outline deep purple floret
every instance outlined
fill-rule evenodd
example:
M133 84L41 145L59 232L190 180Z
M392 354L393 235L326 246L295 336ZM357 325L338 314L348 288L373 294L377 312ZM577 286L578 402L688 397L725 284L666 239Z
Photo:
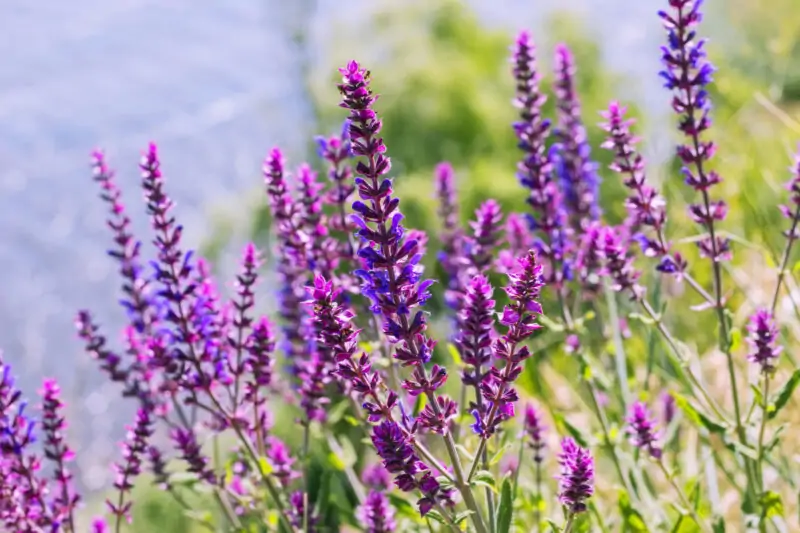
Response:
M44 436L44 457L54 465L55 496L53 509L56 520L68 524L74 531L74 522L73 513L80 499L73 485L73 475L69 470L67 464L73 461L75 456L74 451L67 445L65 432L67 428L64 413L64 405L61 399L61 389L55 380L45 379L41 393L42 397L42 418L41 425Z
M639 139L632 135L630 128L636 120L625 118L626 108L613 100L609 105L608 110L601 114L607 123L602 124L603 129L608 132L608 138L601 146L614 152L614 160L609 168L622 176L624 185L631 191L625 203L629 216L628 224L633 232L638 232L638 238L645 256L662 258L669 253L670 243L665 239L664 228L667 219L665 199L647 183L644 159L636 149L636 145Z
M135 481L142 471L142 467L151 437L154 431L154 425L150 413L145 408L140 408L137 412L134 425L128 428L128 434L121 446L123 458L121 462L114 465L116 476L114 486L118 492L117 501L105 500L112 514L116 516L118 521L124 518L129 521L131 520L130 511L133 502L130 496Z
M299 491L294 491L289 498L289 517L293 527L305 533L316 533L318 530L319 517L314 513L312 509L308 509L308 514L306 517L306 506L310 505L306 493ZM305 519L307 519L306 528L303 528Z
M313 318L318 335L317 342L328 349L338 365L335 374L343 383L346 390L352 390L363 399L362 406L371 422L392 418L391 410L397 405L398 398L396 392L389 390L384 401L381 391L385 387L380 374L373 370L371 360L365 352L357 356L359 331L353 325L354 313L339 299L340 289L334 288L333 283L320 276L315 276L313 287L308 288L311 299Z
M491 362L495 308L495 302L492 298L493 289L487 278L482 275L477 275L469 282L460 311L457 317L457 334L454 341L463 361L468 367L462 371L462 380L465 386L474 387L476 395L475 407L485 415L485 403L480 392L480 385L487 375L488 370L487 365Z
M800 229L798 225L800 224L800 144L799 144L793 165L788 168L792 174L792 178L786 185L789 195L790 205L781 205L780 209L782 213L787 219L791 220L791 227L783 232L791 244L800 237Z
M594 461L589 451L578 446L572 438L563 438L561 445L561 452L559 456L559 462L561 469L559 478L559 500L567 509L568 513L581 513L587 510L586 501L594 494Z
M599 205L599 186L600 180L597 174L597 164L590 159L591 148L588 141L587 133L581 118L581 108L575 85L576 66L572 52L565 44L558 44L555 53L555 75L554 88L558 118L558 125L556 129L558 161L555 165L555 170L560 179L566 207L569 212L571 227L578 233L591 222L599 218L601 212Z
M378 490L372 489L367 496L366 500L359 508L357 512L357 516L362 523L367 533L390 533L394 531L396 526L394 518L394 510L385 494Z
M437 165L434 172L434 182L435 194L438 201L437 210L441 226L439 237L442 247L438 257L444 271L448 287L452 287L456 283L460 267L459 263L462 259L462 247L463 231L459 222L459 207L455 182L455 175L451 163L443 162Z
M537 233L536 248L548 268L547 281L558 289L564 281L567 273L564 267L565 252L569 245L569 228L559 186L554 179L553 167L546 144L550 131L550 121L542 117L542 107L547 98L539 88L540 76L535 55L535 45L529 33L523 30L519 35L512 49L513 74L516 81L516 96L513 103L519 109L520 119L512 125L518 140L518 146L525 155L517 166L517 177L523 187L529 190L527 201L533 212L528 216L529 228Z
M438 503L447 501L449 497L446 491L442 490L439 484L433 476L428 466L419 459L400 427L395 422L385 421L373 428L372 441L378 454L382 459L384 467L391 473L395 475L395 485L401 490L407 492L418 490L423 494L417 503L420 514L424 516Z
M299 472L294 469L295 459L291 456L291 452L284 442L273 436L269 436L266 441L266 455L273 469L272 475L276 477L283 488L287 488L293 480L301 476Z
M171 438L181 457L186 462L188 471L196 475L198 479L213 485L217 482L217 477L209 465L210 461L208 457L203 454L194 431L183 428L174 428L171 433Z
M713 67L707 58L706 41L697 37L697 27L702 19L701 6L703 0L669 0L670 10L658 12L668 36L668 44L662 47L662 62L665 68L659 75L665 80L665 87L673 92L672 107L679 118L679 129L686 138L686 143L677 146L677 155L682 162L685 182L701 195L701 202L689 205L689 213L692 220L704 227L709 235L698 243L701 253L715 262L729 260L731 256L730 240L719 236L715 232L715 222L724 220L727 213L727 204L723 201L711 201L709 190L723 180L717 173L708 169L707 165L717 149L713 141L703 140L703 135L711 124L710 114L711 102L706 88L712 81Z
M776 362L783 349L778 343L779 331L773 315L767 309L761 309L751 316L747 329L748 333L746 340L751 349L747 356L749 360L760 367L760 371L765 374L770 374L774 372L776 367Z
M656 459L660 459L662 455L662 450L658 443L660 437L656 428L656 424L644 402L635 402L632 406L627 419L627 426L626 431L629 436L632 445L645 451L652 457Z
M641 274L635 267L633 257L630 253L626 240L619 229L609 226L602 229L599 233L600 244L599 248L603 258L603 267L600 274L607 276L611 282L611 289L618 292L629 292L632 300L640 300L644 295L645 289L637 282Z
M109 250L108 254L119 262L119 273L123 281L122 289L124 297L120 302L125 309L132 324L139 333L149 333L158 318L157 306L153 302L154 295L149 280L145 275L141 258L141 241L135 239L132 233L131 220L122 201L122 193L116 183L113 170L109 168L104 155L101 151L97 150L92 153L92 166L93 178L101 187L100 198L109 206L109 214L106 224L112 232L115 247Z
M382 124L372 107L376 99L369 86L369 73L356 62L352 61L340 70L343 80L339 87L342 97L341 106L349 110L350 132L353 154L361 158L355 169L357 190L360 200L353 203L354 221L358 227L357 234L363 244L359 254L365 267L355 273L363 280L362 291L372 302L371 310L381 316L384 332L391 343L395 345L394 357L401 365L414 367L411 379L404 380L403 387L413 393L419 391L429 395L429 403L435 411L439 407L433 393L445 383L447 375L445 369L434 367L429 375L425 366L431 359L435 342L426 336L427 318L421 307L430 297L429 287L434 282L422 279L421 255L418 241L406 237L399 208L399 199L393 196L392 179L387 176L391 166L390 159L385 155L386 147L380 135Z
M534 453L533 458L536 463L541 464L544 459L543 453L545 448L545 443L543 437L543 432L547 429L543 422L541 412L532 404L526 404L524 415L524 430L528 440L527 443Z
M542 268L537 260L535 252L529 251L526 255L520 258L515 272L509 275L509 283L505 290L511 302L505 306L499 322L507 328L507 332L495 341L493 347L493 354L497 362L485 377L480 385L481 394L490 408L484 417L476 408L472 413L476 420L472 427L483 439L487 439L496 432L500 423L514 416L514 405L519 397L513 385L522 370L522 363L531 355L527 346L520 347L521 343L533 335L540 327L535 320L543 312L538 300L542 284ZM502 369L499 364L502 360L503 364Z

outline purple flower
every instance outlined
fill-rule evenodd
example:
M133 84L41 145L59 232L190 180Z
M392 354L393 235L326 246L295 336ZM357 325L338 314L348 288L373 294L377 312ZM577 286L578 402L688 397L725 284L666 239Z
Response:
M73 484L73 476L66 464L72 462L75 456L74 451L70 449L65 440L67 426L63 412L64 405L60 398L61 394L60 388L56 381L51 379L45 379L41 393L43 401L42 406L42 420L41 425L44 435L44 457L54 464L54 479L57 493L54 502L54 515L58 521L67 523L74 530L73 512L81 498L76 494Z
M515 267L517 258L535 246L535 242L523 216L517 213L512 213L507 216L505 227L505 238L508 248L499 252L496 264L498 271L504 274L510 273Z
M186 428L174 428L171 433L171 437L173 442L180 453L181 457L187 464L188 471L197 476L199 480L204 481L212 485L217 484L217 477L209 465L209 458L204 455L201 449L194 431Z
M394 531L396 526L394 518L394 510L390 504L388 498L379 490L372 489L367 496L366 501L358 508L357 513L358 518L362 522L367 533L390 533Z
M675 417L677 412L676 406L676 402L674 396L670 392L666 392L661 395L662 407L662 416L665 426L670 424Z
M476 394L476 407L483 415L485 406L480 393L480 385L487 375L487 370L483 365L488 365L491 359L495 308L495 302L492 298L493 289L487 278L482 275L477 275L469 282L461 309L457 317L457 334L455 340L455 344L465 364L470 365L462 373L462 380L465 386L474 387Z
M107 165L104 154L98 150L92 153L92 162L93 178L101 187L101 198L109 207L109 217L106 223L113 234L115 247L107 253L119 262L119 273L123 280L122 290L124 297L120 302L127 312L132 324L139 333L149 333L153 325L158 319L157 307L152 302L153 297L150 282L143 274L143 268L140 257L141 241L135 240L131 232L131 221L122 202L122 193L114 179L114 172Z
M377 464L368 465L363 469L361 477L364 484L371 489L381 490L385 490L389 488L391 484L391 477L388 471L381 464Z
M517 176L522 186L529 190L527 201L533 212L528 217L530 229L539 233L535 246L548 267L547 281L557 288L563 283L567 271L563 268L565 250L568 246L569 232L566 215L559 186L554 180L553 168L549 153L546 148L546 141L550 131L550 121L542 117L542 107L547 98L539 88L540 77L535 56L535 46L529 32L523 31L519 35L512 49L513 74L516 81L516 96L513 104L520 109L520 120L512 125L519 142L518 147L526 154L518 166Z
M561 443L561 452L558 457L561 470L559 477L559 500L567 509L568 513L581 513L587 510L586 501L594 494L594 461L589 451L578 446L572 438L564 438Z
M662 450L657 441L660 437L656 428L656 424L644 402L636 402L632 406L627 419L627 426L626 431L629 436L632 445L648 452L650 456L656 459L660 459L662 455Z
M348 201L355 189L351 182L352 178L352 169L348 163L352 155L349 134L350 123L346 120L342 128L341 136L332 136L328 138L317 137L318 155L328 163L328 178L334 185L328 193L327 202L335 206L335 213L329 220L332 228L338 231L350 233L354 228L346 215L346 206ZM348 258L352 255L353 251L349 250Z
M474 236L465 243L466 252L470 260L470 265L478 272L483 272L490 266L494 252L499 243L503 219L503 214L499 204L496 200L490 199L481 204L475 213L475 220L470 222Z
M555 53L555 77L554 88L558 118L558 126L555 132L558 140L557 149L559 160L556 165L556 173L560 179L572 228L579 233L592 221L600 217L599 198L599 178L597 174L597 166L590 158L590 148L585 128L582 122L580 104L575 85L576 69L573 54L565 44L558 44Z
M304 359L307 353L306 335L308 326L305 322L306 314L302 306L304 286L307 281L307 251L308 237L300 226L300 205L291 197L286 180L284 156L278 148L273 148L266 160L263 167L271 211L277 235L277 268L279 280L279 316L281 317L284 340L282 347L289 360L292 371L296 372L295 364Z
M461 243L463 232L459 222L459 207L453 167L447 162L442 162L437 165L434 172L434 181L435 195L438 201L437 213L439 217L441 228L439 237L442 247L438 257L447 279L448 286L456 282L460 268L459 263L462 254Z
M618 292L630 292L632 300L640 300L644 295L645 289L637 282L641 274L635 267L633 258L629 251L625 241L621 236L619 230L612 227L605 227L599 232L600 248L604 264L601 274L607 276L611 281L611 288Z
M312 298L313 319L319 336L317 341L331 352L338 365L335 375L365 399L363 406L371 422L378 422L381 418L392 419L391 411L397 403L398 397L394 391L389 391L385 400L381 396L380 390L384 387L380 374L374 371L370 359L366 353L356 356L359 329L353 325L354 313L339 301L340 290L334 288L332 281L327 281L321 276L316 276L313 285L308 290Z
M403 386L408 390L421 390L430 395L431 404L435 410L438 404L433 397L433 392L445 382L447 373L440 369L433 369L434 378L429 378L425 364L430 361L435 343L425 335L427 318L420 308L430 296L429 288L433 281L422 279L421 254L416 240L406 238L402 222L403 216L399 211L399 199L392 195L392 180L386 176L391 166L383 139L379 136L382 124L372 107L376 98L369 87L369 74L357 62L352 61L342 68L343 82L338 86L343 98L341 106L350 111L350 132L354 156L364 158L356 164L356 185L360 200L353 203L354 221L358 227L357 234L364 244L359 253L365 267L356 272L363 280L362 291L372 302L371 310L382 317L384 332L391 343L396 345L393 356L404 366L414 366L412 378L404 381Z
M128 434L126 439L122 444L123 462L114 465L116 472L116 478L114 485L118 492L118 498L116 503L109 499L106 503L112 513L116 516L118 521L124 517L130 522L130 511L133 501L128 498L127 502L125 497L130 496L134 480L141 474L144 456L148 449L148 444L154 431L153 424L150 414L146 409L140 408L137 412L135 424L128 428Z
M601 126L610 134L601 147L614 151L614 160L609 168L623 176L623 183L632 193L624 202L629 214L631 227L634 231L643 226L651 229L654 234L648 235L642 234L640 238L644 255L650 257L663 257L669 253L670 244L664 237L664 227L666 220L666 203L663 197L652 187L647 184L644 159L636 150L637 139L632 134L629 127L636 121L625 118L626 108L612 100L607 111L601 114L608 121Z
M505 290L511 302L504 308L500 321L507 328L507 332L494 342L493 351L496 360L505 362L502 369L495 364L480 385L481 394L490 407L486 416L480 416L476 409L472 413L477 419L472 429L485 440L495 433L500 423L514 416L514 405L519 396L512 385L522 371L522 364L530 355L528 346L518 347L540 327L535 321L537 316L543 314L538 299L542 284L541 273L542 269L533 250L519 259L518 266L514 273L509 275L509 284Z
M747 329L748 333L746 340L751 349L748 355L749 360L760 367L760 371L765 374L772 374L775 370L775 365L778 358L783 349L778 343L779 331L772 314L767 309L761 309L751 316Z
M266 317L262 317L253 325L252 330L245 344L247 352L245 360L245 366L248 370L248 379L245 385L245 400L251 402L258 408L265 402L265 398L259 394L261 389L268 388L272 381L273 371L273 356L275 348L275 341L271 324Z
M789 190L789 198L792 205L781 205L780 210L784 216L792 221L791 228L785 231L784 234L791 244L800 236L800 230L797 229L800 222L800 143L793 165L788 168L792 174L792 178L786 185L787 190Z
M107 524L104 518L100 517L96 518L92 521L91 528L91 533L108 533L109 529Z
M237 381L235 403L238 403L238 385L239 377L244 373L247 350L248 332L252 327L253 323L252 310L255 305L255 297L254 290L258 280L258 269L261 263L258 251L252 243L248 243L245 248L242 259L240 272L236 277L235 286L237 297L232 303L234 314L232 321L232 333L228 337L228 344L235 354L235 360L231 360L231 373L235 376Z
M276 437L271 436L266 439L266 455L269 462L273 469L272 475L277 479L283 488L287 488L294 479L298 478L301 474L293 468L295 461L285 443Z
M528 439L528 444L532 449L534 453L534 461L540 465L544 459L543 452L546 445L543 438L543 433L547 427L543 423L542 416L539 410L532 404L530 403L526 405L524 413L524 429Z
M707 165L716 151L715 142L702 139L704 132L711 126L710 111L712 105L706 88L712 81L713 67L707 59L704 39L698 39L696 27L702 19L700 8L703 0L670 0L670 11L660 11L659 16L668 34L668 44L662 47L662 62L665 68L659 75L664 79L666 88L673 92L672 108L679 117L679 129L687 139L687 143L677 146L677 154L682 163L686 183L700 193L702 202L689 205L689 213L692 220L704 227L710 235L698 243L701 253L716 263L731 258L730 240L715 234L715 222L724 220L727 212L727 206L724 201L711 201L709 189L723 180L716 172L708 170Z
M307 523L303 524L306 517L306 506L310 505L308 501L307 494L300 491L296 491L291 494L289 500L290 506L289 515L292 526L300 531L307 533L315 533L318 531L317 526L319 519L310 508L308 511ZM304 530L304 524L306 527Z
M306 247L306 259L310 270L320 273L327 277L332 277L338 263L339 250L337 242L329 236L327 217L323 214L323 200L320 194L324 187L317 179L317 174L306 163L299 167L297 174L297 189L299 208L300 226L304 231L308 240Z
M4 363L0 353L0 521L8 531L32 532L42 528L57 530L59 523L48 503L48 486L46 480L40 477L41 459L32 449L36 439L34 431L36 423L25 412L27 403L21 399L21 392L15 385L10 366Z
M324 360L319 352L315 352L307 359L297 363L297 377L299 382L300 404L306 416L304 424L313 421L323 422L327 419L326 406L331 402L328 397L327 384L331 381L328 361Z
M401 490L407 492L418 490L423 494L417 503L421 515L425 516L437 503L447 501L449 495L443 490L431 473L429 468L419 459L400 427L395 422L384 421L373 428L372 441L378 454L383 461L383 465L390 473L395 474L395 484Z

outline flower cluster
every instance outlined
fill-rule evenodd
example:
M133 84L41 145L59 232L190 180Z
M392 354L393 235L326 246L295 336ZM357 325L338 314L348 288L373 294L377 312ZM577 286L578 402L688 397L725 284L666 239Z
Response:
M773 316L768 310L762 309L753 314L750 319L747 329L748 333L746 340L751 349L748 355L748 359L753 363L760 367L760 371L765 374L772 374L775 370L775 364L779 356L782 351L782 347L778 345L778 340L779 332Z
M659 435L655 428L655 422L651 416L646 404L642 402L637 402L632 405L627 421L628 423L627 432L630 437L632 445L638 448L645 450L652 457L656 459L661 459L662 451L658 444Z
M558 458L561 469L559 477L559 500L567 508L570 513L581 513L587 510L586 501L594 494L594 461L588 450L582 448L571 438L564 438L561 443L561 451Z

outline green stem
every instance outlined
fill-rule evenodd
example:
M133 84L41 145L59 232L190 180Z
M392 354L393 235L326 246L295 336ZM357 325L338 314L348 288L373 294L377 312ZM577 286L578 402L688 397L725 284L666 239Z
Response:
M687 510L700 529L705 533L712 533L710 528L700 519L693 507L689 502L684 492L677 483L672 475L664 464L663 460L659 459L658 462L659 466L669 483L675 491L681 503Z
M593 411L599 422L603 433L604 445L611 456L617 473L621 482L628 492L630 494L638 498L639 496L637 491L633 489L624 473L615 448L611 442L609 429L608 428L608 423L596 397L596 390L591 380L587 380L587 386L591 400L591 404Z
M310 429L311 421L306 419L304 425L302 451L303 473L303 508L302 525L304 533L308 531L309 511L310 502L308 493L309 461L310 435Z
M765 489L764 477L763 473L764 445L765 430L768 418L769 395L770 383L770 377L769 373L764 373L763 398L763 413L759 432L757 452L756 474L759 482L760 491L763 495ZM765 516L767 507L763 505L761 517L759 524L760 533L766 533L766 523Z
M786 271L795 239L795 234L797 230L798 221L800 220L800 205L798 205L795 210L791 228L788 234L787 243L782 257L775 290L772 301L771 308L773 315L777 307L777 306L780 295L780 291L783 284L786 273Z
M573 529L574 523L575 513L573 512L569 512L562 533L571 533L572 529Z
M607 280L604 280L603 285L611 322L615 356L616 369L624 406L625 410L630 402L630 390L628 385L627 364L622 337L620 329L618 308L615 293L611 291Z
M721 421L726 421L725 417L721 412L715 401L711 398L707 391L698 378L691 369L685 359L675 340L660 318L646 300L642 299L640 303L645 312L654 323L657 329L669 346L679 368L683 370L686 377L697 390L704 400L707 405Z

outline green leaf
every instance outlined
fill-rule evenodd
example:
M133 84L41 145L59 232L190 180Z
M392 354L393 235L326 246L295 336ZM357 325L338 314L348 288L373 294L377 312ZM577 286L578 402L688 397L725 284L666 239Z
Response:
M772 419L775 418L782 408L786 406L795 390L800 383L800 369L796 369L789 379L779 391L776 396L774 404L774 410L768 411L768 419Z
M461 523L466 521L473 512L472 510L466 510L459 513L454 517L454 521L456 525L460 525Z
M557 424L563 425L565 429L570 435L581 447L585 448L589 447L587 438L580 429L570 423L564 416L559 413L555 413L554 417Z
M447 523L443 516L437 511L435 510L430 510L425 516L425 518L432 519L432 520L441 524L446 525Z
M697 427L701 427L706 429L712 433L723 434L727 431L727 426L720 423L714 420L694 406L689 399L678 393L673 393L677 405L685 414L690 421L694 423Z
M632 320L638 321L646 325L652 325L656 322L649 317L638 313L630 313L628 317Z
M471 484L476 485L483 485L489 488L495 492L497 492L496 483L495 479L492 473L485 470L481 470L476 472L471 483Z
M738 441L732 438L725 438L725 444L727 448L746 457L755 461L759 460L758 459L758 453L755 449L750 446L745 445Z
M561 533L561 527L557 524L551 519L548 518L547 521L548 526L550 527L550 531L553 533Z
M740 328L735 328L730 331L731 343L730 347L731 351L737 351L741 345L742 341L742 332Z
M773 491L767 491L760 497L759 502L762 507L762 514L767 518L771 518L777 516L784 517L784 508L780 494Z
M338 471L343 471L346 469L347 465L341 456L335 453L330 452L327 457L328 464Z
M764 409L764 401L763 394L761 388L751 383L750 386L752 392L753 392L756 405Z
M502 484L500 498L497 515L497 533L509 533L512 522L513 510L512 489L512 485L509 477L505 477Z
M632 507L628 493L624 490L620 490L618 493L620 510L623 518L624 530L633 533L645 533L649 531L643 517L638 510Z
M463 367L464 365L463 361L459 352L456 346L452 343L447 343L447 349L449 354L452 359L457 367Z
M512 441L511 443L507 443L500 447L494 455L489 462L489 466L493 466L501 461L505 454L514 444Z
M725 522L723 516L716 516L712 524L712 529L713 533L725 533L726 529L725 528Z
M350 402L346 401L341 401L336 404L329 410L328 414L327 423L332 425L338 422L346 413L350 406Z

